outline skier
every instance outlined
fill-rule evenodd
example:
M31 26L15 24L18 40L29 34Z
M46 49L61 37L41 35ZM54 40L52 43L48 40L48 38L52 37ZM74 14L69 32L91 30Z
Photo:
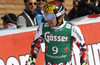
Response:
M58 1L52 1L48 3L47 3L44 8L44 17L47 21L43 23L38 27L37 32L34 38L34 40L31 46L31 50L29 59L28 60L27 65L33 65L31 64L35 65L36 59L40 48L40 44L44 41L42 40L45 40L45 65L72 65L71 60L72 52L71 54L72 49L72 45L74 44L72 44L74 41L80 50L80 59L81 57L80 61L81 65L87 65L87 58L88 60L87 50L86 43L80 30L79 27L71 23L64 20L65 10L64 6Z

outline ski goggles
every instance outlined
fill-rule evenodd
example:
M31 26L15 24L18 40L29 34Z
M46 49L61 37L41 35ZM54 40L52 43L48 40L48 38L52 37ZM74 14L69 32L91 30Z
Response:
M34 4L35 5L37 5L37 2L29 2L28 5L30 5L30 6Z
M45 19L50 20L54 20L56 18L55 14L45 13L44 16Z

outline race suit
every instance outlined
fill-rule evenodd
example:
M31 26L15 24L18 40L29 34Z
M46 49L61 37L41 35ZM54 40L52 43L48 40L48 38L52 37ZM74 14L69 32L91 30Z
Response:
M34 40L31 47L31 56L29 57L34 58L36 58L38 54L40 48L40 44L44 41L43 40L45 40L44 43L45 41L45 62L46 60L45 64L48 65L71 65L71 53L73 45L72 43L75 42L78 47L79 48L81 53L80 54L81 62L85 61L86 59L87 61L87 52L86 43L80 30L78 26L76 26L69 22L67 22L63 20L63 24L58 27L49 27L48 23L46 22L43 23L38 27L37 32L34 38Z

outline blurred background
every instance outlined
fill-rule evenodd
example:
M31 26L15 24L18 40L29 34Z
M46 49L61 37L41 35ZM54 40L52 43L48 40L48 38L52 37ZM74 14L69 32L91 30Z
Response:
M25 7L24 8L24 4L23 0L0 0L0 28L3 28L2 22L3 22L1 19L1 17L8 13L15 13L13 14L19 15L21 12L22 14L22 12ZM67 10L66 13L67 13L72 9L73 5L73 0L65 0L64 5L65 6ZM53 0L47 0L48 2Z

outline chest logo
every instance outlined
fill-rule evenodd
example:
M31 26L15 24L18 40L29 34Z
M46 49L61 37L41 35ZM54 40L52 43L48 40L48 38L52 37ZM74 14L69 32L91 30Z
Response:
M51 41L58 42L67 42L68 41L68 37L66 36L59 36L52 34L49 32L45 32L44 35L45 39L49 44Z

